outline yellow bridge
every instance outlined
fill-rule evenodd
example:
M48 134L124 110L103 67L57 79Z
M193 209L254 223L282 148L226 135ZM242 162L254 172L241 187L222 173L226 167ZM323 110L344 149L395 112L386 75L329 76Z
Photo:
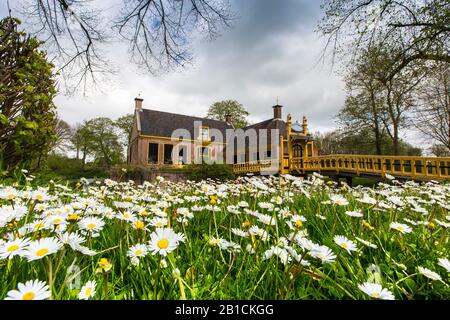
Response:
M279 154L271 160L253 161L248 161L249 155L261 151L256 147L248 146L245 157L246 162L233 165L233 171L237 174L254 173L269 174L273 173L306 175L315 172L330 176L347 178L351 183L351 178L355 176L362 176L376 178L383 178L388 174L401 179L424 180L450 180L450 157L389 156L385 155L366 155L342 154L319 156L312 137L308 132L308 123L306 117L302 117L304 122L292 124L291 114L287 115L286 130L280 137L276 152Z
M384 177L388 174L398 178L418 180L450 180L450 158L436 157L385 156L369 155L329 155L325 156L301 157L283 157L282 161L272 160L258 161L233 165L234 172L238 174L251 173L262 173L268 170L277 171L280 173L299 174L303 175L314 172L334 175L346 177L358 176L373 177Z

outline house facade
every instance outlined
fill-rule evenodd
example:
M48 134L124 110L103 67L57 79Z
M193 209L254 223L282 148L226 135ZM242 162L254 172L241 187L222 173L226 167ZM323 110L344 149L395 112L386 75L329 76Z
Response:
M277 104L273 107L273 118L254 124L242 129L234 129L227 116L227 121L223 121L147 109L143 108L143 98L136 98L132 134L129 146L128 164L144 166L178 166L191 163L214 162L234 164L253 163L267 160L272 161L278 161L281 171L283 171L283 160L295 157L315 156L312 137L307 133L307 121L304 116L302 124L296 123L292 124L291 115L287 115L287 122L282 119L282 106Z

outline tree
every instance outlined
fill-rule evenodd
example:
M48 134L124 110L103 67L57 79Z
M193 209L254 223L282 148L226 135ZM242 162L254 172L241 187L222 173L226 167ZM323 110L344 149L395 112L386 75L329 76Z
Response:
M53 99L56 93L53 70L53 65L47 61L46 55L40 48L41 43L22 32L18 31L19 19L6 18L0 21L0 152L3 162L7 169L11 169L15 167L24 165L31 166L40 166L41 162L48 153L56 137L54 126L56 115Z
M46 48L52 55L70 91L82 86L85 90L90 82L96 82L96 78L111 70L105 66L111 65L101 50L105 44L121 41L128 43L132 61L154 74L184 65L192 60L190 45L193 34L205 34L207 39L213 39L218 36L221 29L230 27L234 17L227 0L122 0L120 9L115 16L107 16L111 11L101 7L100 1L60 0L49 0L45 1L35 0L27 1L14 1L15 7L11 8L15 14L22 14L29 28L46 41Z
M207 114L207 118L214 119L222 121L226 121L227 116L229 116L231 122L235 128L242 128L248 125L246 117L250 114L246 110L243 105L238 102L234 100L223 100L225 101L216 102L212 105L210 107Z
M73 129L68 123L61 119L57 118L58 119L55 119L54 129L56 138L55 139L52 146L51 150L54 152L64 152L69 145L71 139L73 135Z
M82 166L83 170L88 156L92 155L94 146L93 145L93 140L88 121L85 121L81 124L77 124L71 139L71 143L76 152L76 158L80 160L80 153L82 153L82 159L81 157Z
M369 128L374 132L377 154L381 154L381 138L385 131L392 140L394 156L400 153L400 130L406 126L409 114L415 103L414 98L414 90L423 78L423 68L411 65L403 69L393 77L388 77L392 60L396 57L395 50L381 46L365 50L359 56L354 68L350 69L346 78L348 95L344 107L338 115L338 119L347 131L360 131Z
M347 95L344 106L340 111L337 117L340 124L344 127L343 131L360 131L369 128L373 133L376 150L376 154L382 154L382 143L381 138L384 131L382 119L383 109L383 90L378 78L377 64L373 62L377 54L372 48L364 52L352 68L350 68L345 78Z
M119 137L116 131L116 126L114 121L105 117L98 117L90 120L86 122L85 131L86 139L88 142L88 148L94 157L96 162L103 166L110 167L111 165L123 162L122 151L122 147L119 141Z
M406 0L399 1L385 0L325 0L323 7L325 14L318 27L318 31L327 38L324 54L330 49L332 50L333 62L337 54L342 59L346 55L353 57L357 56L361 49L370 49L380 41L386 46L396 49L396 57L390 61L389 72L386 76L391 78L415 61L437 61L450 62L449 36L450 32L450 2L446 0L432 0L428 1Z
M119 118L115 121L115 125L119 128L120 132L119 136L122 144L127 151L127 159L129 159L129 146L131 139L132 132L133 126L133 122L134 118L133 114L128 114Z
M375 137L373 131L367 128L359 131L348 131L336 130L323 134L319 133L315 133L315 146L320 155L337 154L364 154L368 155L377 154L377 151L374 142ZM413 146L406 142L400 139L398 149L398 154L405 156L419 156L423 153L421 149ZM381 137L382 147L382 154L392 154L394 148L393 143L387 133L383 133Z
M425 80L418 89L418 103L415 114L414 125L428 138L430 138L450 151L450 64L441 63L434 66L429 72Z
M446 146L441 144L433 144L430 148L430 153L437 157L450 157L450 152Z

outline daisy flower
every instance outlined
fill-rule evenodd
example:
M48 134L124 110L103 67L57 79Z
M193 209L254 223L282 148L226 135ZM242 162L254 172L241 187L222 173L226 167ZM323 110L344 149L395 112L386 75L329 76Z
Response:
M363 284L358 285L358 288L362 291L368 295L373 298L384 300L395 300L393 293L386 289L379 284L366 282Z
M336 257L336 256L331 249L326 246L314 246L310 252L309 253L312 257L320 259L323 263L331 263L335 261Z
M439 262L438 264L442 267L446 269L448 273L449 272L450 274L450 262L449 260L445 258L441 258L440 260L439 258Z
M340 195L332 195L330 198L330 199L332 202L333 203L340 206L344 206L349 204L348 200L344 197Z
M390 228L398 231L402 233L403 234L410 233L412 232L412 228L409 226L408 225L395 222L393 222L390 224Z
M168 222L167 218L154 217L149 223L150 225L158 228L162 228L166 226Z
M356 237L356 240L367 246L371 248L376 249L378 248L378 246L366 240L362 239L358 237Z
M141 244L137 244L129 248L127 255L131 258L135 257L139 258L143 257L148 253L148 249L146 245Z
M33 241L29 243L28 248L24 252L24 254L27 258L29 262L34 260L41 259L46 256L57 252L61 248L63 244L57 239L53 238L42 238L39 240Z
M333 238L336 244L337 244L342 248L346 250L350 255L351 253L351 251L356 251L357 249L357 247L355 243L344 236L338 235Z
M86 217L79 221L78 224L79 228L83 230L86 230L93 233L93 232L97 232L102 230L102 229L105 224L101 219L94 217Z
M441 281L442 279L440 275L435 272L423 267L420 267L419 265L418 269L419 273L420 273L426 277L432 280Z
M232 228L231 231L234 234L238 236L244 237L248 237L249 236L248 233L240 229L236 228Z
M96 286L96 282L94 281L88 281L81 289L78 295L78 298L81 300L87 300L95 295L96 291L95 292Z
M150 235L149 246L149 250L154 254L158 253L163 256L165 256L176 249L180 241L180 235L179 235L169 228L158 228Z
M351 217L357 217L359 218L365 216L359 211L346 211L345 214Z
M29 239L21 239L19 238L14 240L2 243L0 246L0 259L4 259L8 258L11 259L15 256L19 256L23 254L24 250L26 249L29 242Z
M51 295L48 285L44 282L37 280L29 280L25 284L21 283L18 284L18 290L12 290L7 293L5 300L43 300L49 298Z

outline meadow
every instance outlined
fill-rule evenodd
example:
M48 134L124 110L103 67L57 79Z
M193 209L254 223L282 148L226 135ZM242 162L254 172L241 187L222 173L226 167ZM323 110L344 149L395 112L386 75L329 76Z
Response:
M245 176L224 183L211 180L197 182L171 183L159 179L154 183L135 184L131 181L119 182L107 179L91 183L84 179L74 187L53 182L43 185L35 185L33 177L24 172L26 184L8 183L0 184L0 299L303 299L450 299L450 213L450 185L436 182L416 183L411 181L402 183L388 176L389 180L374 187L353 187L327 182L317 173L310 181L291 176Z

